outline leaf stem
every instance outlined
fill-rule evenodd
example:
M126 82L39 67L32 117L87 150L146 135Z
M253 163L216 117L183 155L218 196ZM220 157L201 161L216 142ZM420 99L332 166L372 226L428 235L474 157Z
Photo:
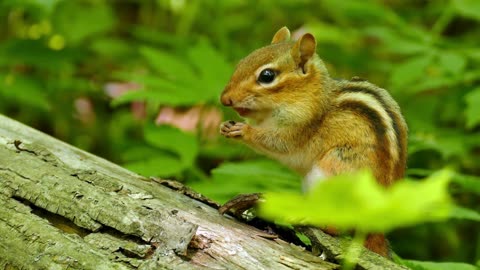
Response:
M365 232L361 231L356 231L353 239L351 243L346 252L346 255L343 264L342 269L349 270L353 270L358 261L362 248L362 247L367 235Z
M432 36L436 39L438 39L445 29L450 23L454 17L455 15L455 9L452 3L450 3L444 10L440 16L434 24L431 31Z

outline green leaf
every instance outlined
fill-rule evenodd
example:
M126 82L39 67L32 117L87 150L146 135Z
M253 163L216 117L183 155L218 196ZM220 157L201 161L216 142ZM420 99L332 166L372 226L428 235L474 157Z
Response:
M140 53L147 61L150 66L156 71L162 74L168 78L168 79L186 82L190 82L198 80L193 71L191 66L183 59L182 59L177 55L172 55L171 52L167 52L150 47L140 47Z
M265 195L266 202L260 205L260 215L265 218L285 223L304 224L319 226L331 226L342 229L355 229L365 232L385 232L403 226L412 225L429 221L437 221L447 219L450 211L450 204L447 187L451 173L447 171L442 171L421 182L415 181L401 181L387 189L376 183L371 173L364 171L355 174L335 176L326 181L322 181L310 192L305 195L286 193L269 193Z
M126 92L120 96L112 100L111 105L113 106L117 106L135 101L141 101L173 106L190 105L198 104L198 98L194 95L187 95L183 89L179 88L177 93L166 88L163 88L163 91L159 89L155 88L156 89L143 89L134 91L130 91Z
M259 159L261 160L249 160L235 163L225 162L218 167L212 170L212 177L211 181L205 181L189 183L192 188L220 202L225 202L238 194L254 193L258 192L273 191L300 190L300 176L276 162L271 160Z
M128 169L138 173L145 176L156 176L169 177L174 176L181 172L184 168L184 166L179 158L171 155L165 154L166 155L157 156L137 161L126 163L124 166Z
M477 212L471 209L458 206L454 206L451 211L450 216L452 218L469 220L476 221L480 222L480 213Z
M154 156L161 156L166 154L166 152L158 149L159 148L152 147L148 145L142 145L135 145L123 151L122 152L122 160L128 162L142 160Z
M464 70L466 66L467 62L467 60L465 56L461 54L453 52L444 52L440 54L439 55L439 65L449 73L453 75L457 75L461 74Z
M57 6L54 13L53 20L55 29L67 38L67 42L77 44L89 37L93 35L107 32L113 28L115 18L110 6L101 2L91 3L79 1L62 1Z
M212 47L210 43L205 39L202 39L188 51L188 56L191 62L194 66L197 72L199 72L201 79L196 87L195 91L203 92L209 99L216 98L224 87L230 77L232 70L231 65L226 61L225 57Z
M198 153L198 144L196 136L189 134L178 129L174 127L166 125L157 126L151 125L147 125L144 130L145 141L151 145L160 149L166 150L170 151L179 156L181 163L184 167L189 167L193 166L196 157Z
M467 122L466 121L466 126L471 129L478 125L480 122L480 87L477 88L471 91L465 96L465 100L467 104L466 110L465 111Z
M384 49L391 53L402 55L413 55L417 54L424 53L430 49L429 44L425 44L424 40L416 40L411 37L407 37L403 35L394 29L384 26L375 26L371 27L367 27L365 31L369 36L372 36L380 40L383 44L380 49Z
M475 266L470 264L463 263L449 262L432 262L424 261L406 260L402 260L402 263L406 266L413 270L475 270L479 269Z
M187 61L183 56L171 54L160 50L149 47L141 47L140 52L155 72L161 73L160 74L150 75L140 75L122 76L130 81L134 81L144 86L144 88L154 92L146 93L129 93L117 99L113 104L119 104L134 100L141 98L146 101L158 102L159 104L180 105L190 105L215 101L218 102L218 95L230 76L231 67L224 57L217 51L206 41L203 39L187 51L187 55L191 65Z
M347 34L344 32L349 30L340 27L334 24L325 23L320 21L315 21L304 26L311 31L315 35L316 39L319 44L324 43L328 44L329 43L341 45L350 44L358 42L358 35L355 35L355 32L351 31Z
M412 83L416 82L416 81L426 77L426 73L425 72L427 68L431 63L433 59L432 54L426 54L409 58L408 60L396 66L391 75L390 74L390 79L391 83L394 88L406 88L410 87Z
M120 58L116 60L119 60L126 57L124 56L129 56L133 51L131 44L124 40L117 38L113 38L98 38L94 40L90 43L90 48L98 54L99 56L103 57Z
M480 20L480 1L476 0L455 0L453 1L452 2L454 7L458 13L459 14L464 17L473 19L478 20Z
M28 65L55 72L63 71L73 69L75 61L79 55L76 55L71 51L67 49L56 51L50 49L40 40L30 40L10 39L0 44L0 65L6 64L9 65Z
M46 94L46 88L42 85L40 80L36 80L34 77L20 76L11 74L8 75L0 74L0 96L13 101L17 103L20 107L27 106L32 107L46 111L50 110L51 106L48 98Z
M458 173L455 173L454 178L453 176L452 182L458 185L465 191L471 192L480 195L480 177L476 176L467 175Z
M245 182L249 184L256 183L264 183L262 186L271 190L282 190L293 188L299 190L300 179L298 175L276 162L269 160L251 160L243 162L229 163L227 162L212 170L212 174L215 179L239 182Z

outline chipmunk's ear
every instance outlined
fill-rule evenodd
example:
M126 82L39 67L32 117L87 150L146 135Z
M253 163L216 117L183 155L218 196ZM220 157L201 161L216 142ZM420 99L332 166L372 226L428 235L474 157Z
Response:
M309 33L305 33L307 34L302 35L299 40L295 43L291 50L291 54L293 58L299 67L302 68L303 72L306 73L305 65L307 61L315 55L316 51L316 41L313 35Z
M271 44L278 43L286 41L289 41L291 35L289 29L285 26L283 27L277 31L273 38L271 42Z

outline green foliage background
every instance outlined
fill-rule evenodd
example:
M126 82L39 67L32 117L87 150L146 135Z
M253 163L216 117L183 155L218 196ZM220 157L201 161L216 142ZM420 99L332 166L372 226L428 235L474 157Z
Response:
M0 112L66 141L144 174L178 179L222 202L237 193L299 189L298 176L275 163L261 158L242 146L223 139L153 124L161 106L219 108L226 119L238 118L232 112L219 106L218 98L237 61L253 50L268 43L276 30L285 25L294 30L299 28L312 32L317 38L319 55L325 60L332 75L339 78L362 77L389 90L401 106L410 128L408 174L413 178L426 176L443 167L449 167L457 171L449 190L457 204L479 212L480 171L480 1L472 0L403 1L399 0L322 0L266 0L262 1L178 0L136 1L78 0L0 0ZM438 261L460 261L475 264L480 260L480 230L478 222L463 220L465 213L462 219L398 229L388 235L395 251L403 258ZM112 100L105 91L109 82L135 82L139 88ZM142 117L135 115L131 102L145 105Z

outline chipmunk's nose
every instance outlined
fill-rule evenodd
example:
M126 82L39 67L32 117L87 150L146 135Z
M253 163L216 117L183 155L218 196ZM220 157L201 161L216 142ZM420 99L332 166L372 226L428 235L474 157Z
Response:
M232 106L233 104L233 102L230 96L225 94L222 94L221 99L221 103L225 106Z

